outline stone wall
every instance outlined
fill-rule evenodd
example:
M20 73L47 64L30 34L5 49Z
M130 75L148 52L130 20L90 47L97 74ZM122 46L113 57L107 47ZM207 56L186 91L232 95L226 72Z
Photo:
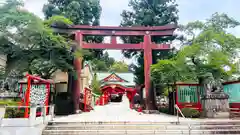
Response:
M0 55L0 68L4 68L6 65L6 59L7 59L5 55Z
M81 73L80 86L81 86L80 89L83 90L84 90L85 87L89 87L90 84L91 86L92 77L93 79L90 69L90 67L86 66L82 69ZM65 82L63 83L68 83L68 73L66 72L57 71L54 75L52 79L56 83ZM58 84L57 91L58 92L67 92L67 84ZM82 90L81 92L83 92Z

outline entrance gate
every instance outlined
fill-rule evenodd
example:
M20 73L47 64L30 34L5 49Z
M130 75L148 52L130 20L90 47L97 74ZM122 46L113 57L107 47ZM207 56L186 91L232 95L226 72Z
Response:
M152 107L152 102L154 102L150 95L149 91L151 83L150 80L150 66L152 63L152 50L166 50L170 49L170 44L156 44L151 41L152 36L172 36L174 31L177 27L174 25L170 25L150 27L118 27L96 26L91 26L75 25L77 26L73 26L69 29L77 30L79 30L75 32L75 39L78 43L80 48L87 49L122 49L127 50L125 49L136 50L143 50L144 54L144 68L145 84L144 84L146 92L146 109L151 111ZM78 107L78 101L77 97L79 97L80 89L80 84L81 66L82 60L80 59L75 59L74 62L75 68L77 71L78 75L78 79L75 83L75 88L73 92L75 96L74 100L75 108L76 110ZM125 44L121 44L117 43L117 39L115 38L118 36L143 36L143 42L138 44L131 44L127 43ZM87 43L83 41L83 36L110 36L111 42L109 43Z

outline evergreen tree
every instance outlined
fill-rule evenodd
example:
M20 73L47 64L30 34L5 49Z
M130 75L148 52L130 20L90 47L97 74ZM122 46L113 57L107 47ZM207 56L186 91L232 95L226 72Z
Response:
M121 26L158 26L170 24L177 23L178 19L178 14L177 5L174 0L130 0L129 5L131 7L131 11L124 10L121 15L122 19ZM144 71L144 65L143 52L138 52L131 50L123 50L123 53L125 57L130 58L134 56L138 58L137 62L138 62L134 69L136 78L135 81L139 84L143 84L144 82L144 74L143 69ZM170 50L166 51L153 51L153 63L155 63L160 59L165 59L171 57L172 57L172 52L173 51ZM156 36L154 37L153 37L152 41L156 43L162 43L174 40L175 38L174 36L160 37ZM122 38L125 43L138 43L143 41L143 37L124 37L126 38Z

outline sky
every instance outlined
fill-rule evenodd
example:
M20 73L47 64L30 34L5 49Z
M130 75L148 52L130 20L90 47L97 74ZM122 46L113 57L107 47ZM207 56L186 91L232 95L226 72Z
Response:
M204 20L210 17L213 13L217 12L222 13L226 13L230 16L240 21L240 16L238 15L240 11L239 4L240 6L240 0L176 0L178 5L179 13L179 23L181 24L185 24L191 21L202 20ZM121 12L125 9L129 9L128 4L128 0L100 0L102 8L101 23L101 25L106 26L117 26L120 24L121 20L121 15L120 17ZM47 3L47 0L25 0L25 8L31 12L32 12L42 18L44 17L43 13L42 12L42 8L44 3ZM135 61L133 60L129 60L124 58L122 55L120 50L110 50L112 51L108 51L109 55L117 60L123 60L127 63L129 64ZM233 29L232 28L229 32L237 36L240 36L240 27Z

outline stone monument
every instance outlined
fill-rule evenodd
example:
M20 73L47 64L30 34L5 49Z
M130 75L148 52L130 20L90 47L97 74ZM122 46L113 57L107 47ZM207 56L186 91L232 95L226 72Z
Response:
M218 80L213 77L212 73L208 73L204 76L204 80L202 85L204 89L204 92L202 96L201 95L201 100L203 112L203 116L209 118L229 118L230 115L229 110L229 101L228 103L229 96L223 91L223 87L222 83L220 79Z

